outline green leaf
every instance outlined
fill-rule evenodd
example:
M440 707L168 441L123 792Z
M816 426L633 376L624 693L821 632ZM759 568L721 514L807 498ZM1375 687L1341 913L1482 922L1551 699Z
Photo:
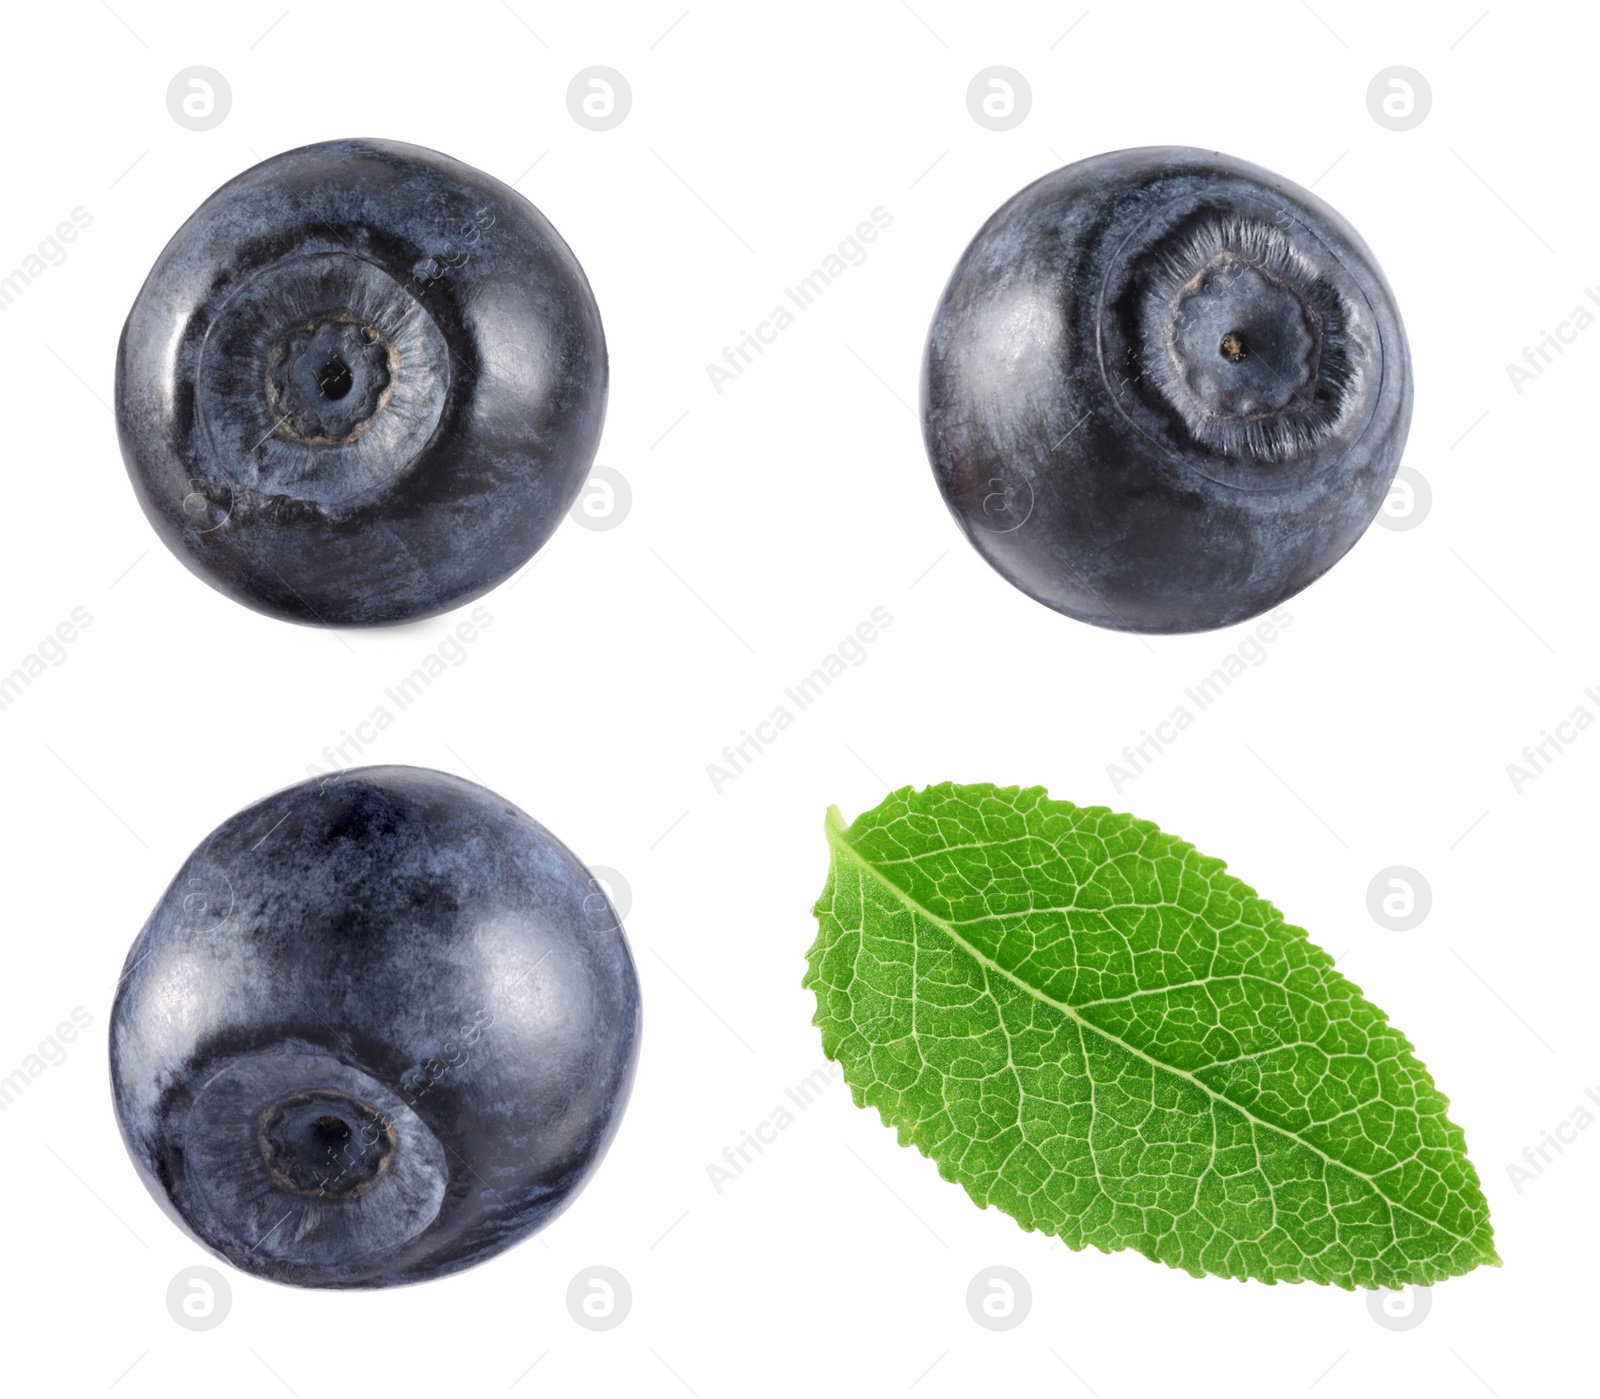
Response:
M1145 820L1050 799L1042 788L946 785L898 791L850 825L831 807L826 828L832 858L804 985L815 992L825 1054L839 1062L858 1106L870 1107L973 1197L1077 1248L1130 1249L1193 1274L1372 1288L1426 1285L1498 1260L1479 1182L1444 1098L1406 1040L1307 936L1215 860Z

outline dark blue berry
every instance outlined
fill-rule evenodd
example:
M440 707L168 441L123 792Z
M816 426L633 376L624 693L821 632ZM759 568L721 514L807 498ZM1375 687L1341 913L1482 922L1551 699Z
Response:
M1341 216L1313 194L1260 168L1214 152L1164 146L1114 152L1059 169L1014 196L990 218L964 253L944 291L929 334L923 376L924 437L938 485L973 546L1013 585L1056 610L1103 627L1140 632L1189 632L1228 625L1264 612L1317 579L1351 548L1379 511L1405 445L1412 403L1409 351L1393 296L1371 251Z
M472 1266L530 1235L568 1204L596 1167L615 1133L634 1078L641 1016L636 972L619 919L602 886L554 835L491 791L453 776L415 767L373 767L300 783L226 820L189 856L131 949L112 1012L110 1051L115 1108L126 1145L149 1190L189 1235L238 1268L283 1283L326 1288L379 1287L425 1280Z
M577 497L596 452L607 398L607 357L598 309L580 265L550 223L514 189L458 161L421 147L380 140L342 140L295 149L244 172L207 198L163 250L130 311L118 354L116 396L120 444L142 506L164 542L192 571L235 600L272 615L312 624L362 625L405 621L456 607L502 582L544 544Z

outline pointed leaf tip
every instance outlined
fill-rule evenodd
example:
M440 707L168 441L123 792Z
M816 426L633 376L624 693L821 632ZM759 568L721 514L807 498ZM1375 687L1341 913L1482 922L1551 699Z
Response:
M848 827L836 805L826 815L831 864L807 966L825 1053L840 1062L858 1106L870 1107L973 1197L1077 1248L1130 1249L1193 1274L1398 1290L1498 1263L1485 1199L1446 1100L1405 1039L1308 938L1216 860L1133 816L1051 800L1042 788L945 785L895 792Z

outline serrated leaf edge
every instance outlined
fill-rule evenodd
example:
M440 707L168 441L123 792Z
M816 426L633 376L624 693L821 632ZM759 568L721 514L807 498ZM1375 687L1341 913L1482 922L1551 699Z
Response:
M1366 1181L1386 1204L1424 1222L1449 1237L1480 1249L1479 1266L1504 1266L1493 1244L1492 1220L1485 1216L1486 1244L1473 1237L1462 1236L1413 1209L1390 1199L1370 1176L1329 1156L1326 1152L1286 1130L1261 1119L1186 1072L1166 1064L1081 1018L1075 1010L1033 989L973 947L957 931L884 878L849 841L852 823L847 823L836 803L830 805L825 816L824 831L831 854L842 854L891 894L915 917L920 916L939 929L978 963L1018 988L1071 1018L1082 1033L1092 1033L1152 1065L1192 1082L1210 1098L1226 1104L1262 1128L1316 1153L1331 1165ZM1177 843L1181 853L1193 853L1214 864L1218 873L1229 871L1225 861L1199 852L1192 844L1148 820L1102 806L1082 807L1050 797L1046 788L948 783L933 784L923 792L953 791L957 787L1003 798L1038 792L1042 803L1058 810L1126 817L1137 829L1157 833ZM1039 1232L1059 1239L1076 1253L1092 1246L1107 1256L1128 1249L1110 1249L1093 1241L1074 1245L1053 1229L1025 1223L984 1199L911 1135L911 1127L892 1120L882 1106L874 1107L884 1126L894 1130L900 1146L911 1146L934 1164L943 1180L960 1186L979 1209L995 1208L1026 1232ZM1392 1025L1387 1012L1370 1000L1356 983L1337 971L1332 957L1299 926L1288 922L1277 907L1236 875L1229 874L1238 895L1259 901L1282 928L1321 956L1394 1034L1423 1071L1429 1072L1407 1036ZM821 939L820 931L807 955L808 970L801 987L816 994L819 973L811 957ZM892 800L918 790L909 785L892 791L876 806L858 814L857 821L869 816ZM1470 1159L1463 1150L1462 1159L1470 1182L1482 1194L1482 1183ZM1291 1285L1315 1279L1237 1278L1240 1283L1255 1281L1271 1286L1283 1281ZM856 1107L866 1109L865 1091L845 1077ZM1168 1262L1168 1266L1196 1277L1222 1276ZM823 1006L819 996L811 1024L823 1030ZM1427 1073L1445 1111L1450 1100ZM841 1055L829 1051L824 1042L824 1056L845 1068ZM1351 1292L1364 1289L1336 1280L1331 1284ZM1444 1271L1433 1279L1465 1275L1471 1268L1452 1273ZM820 923L821 896L811 911ZM1412 1285L1429 1285L1420 1280Z

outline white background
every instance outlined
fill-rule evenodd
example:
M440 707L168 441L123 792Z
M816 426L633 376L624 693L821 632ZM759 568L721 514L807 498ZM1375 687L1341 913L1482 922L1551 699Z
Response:
M18 265L79 205L93 223L3 311L0 363L7 436L0 671L19 664L78 606L94 621L0 717L9 931L0 996L0 1077L20 1067L79 1005L93 1024L0 1114L7 1368L18 1392L152 1394L555 1393L1045 1392L1075 1396L1547 1394L1587 1385L1600 1130L1585 1132L1519 1193L1506 1170L1598 1085L1593 800L1600 729L1591 729L1518 794L1505 767L1600 684L1593 587L1599 476L1592 409L1600 329L1589 330L1519 395L1505 369L1600 281L1591 134L1596 23L1573 7L1358 4L1023 6L902 3L359 6L110 3L9 9L2 270ZM125 949L190 847L234 810L296 779L448 635L458 616L373 633L308 630L255 616L199 583L156 542L123 475L109 405L120 322L163 243L208 192L254 161L308 141L379 134L439 148L516 185L552 219L586 267L606 321L613 385L600 461L628 479L632 511L607 532L565 525L532 569L484 599L493 624L362 759L430 765L481 779L627 881L647 1019L640 1078L616 1145L583 1197L543 1235L462 1276L386 1294L330 1295L271 1286L216 1264L161 1216L128 1164L111 1116L103 1036ZM1450 1099L1488 1193L1504 1265L1436 1286L1426 1322L1404 1333L1379 1326L1359 1293L1194 1279L1131 1255L1075 1254L972 1204L835 1084L719 1195L706 1169L823 1063L801 977L826 863L821 820L830 801L852 818L895 786L948 779L1046 785L1054 796L1133 810L1220 856L1304 927L1409 1035ZM922 340L943 279L988 213L1056 165L1114 148L1162 142L1220 148L1315 187L1363 232L1396 289L1415 358L1416 410L1405 462L1432 486L1432 512L1411 531L1376 529L1304 596L1267 658L1120 793L1106 767L1250 632L1145 640L1079 626L1016 593L964 544L931 482L914 413ZM855 668L720 795L705 768L880 604L895 618ZM880 204L893 225L745 374L718 395L705 369ZM174 1275L202 1262L228 1274L233 1310L203 1335L176 1326L164 1301ZM580 1330L564 1304L569 1280L598 1263L630 1280L634 1309L615 1331ZM593 63L626 75L634 107L613 131L585 131L567 112L568 80ZM975 1272L1015 1267L1034 1292L1027 1321L1002 1334L975 1325L963 1300ZM1016 129L995 134L968 115L967 82L992 63L1024 73L1034 104ZM1426 875L1434 907L1414 931L1387 931L1366 910L1369 880L1395 863ZM233 106L212 131L184 130L166 110L168 81L194 63L226 75ZM1414 130L1387 131L1367 111L1369 80L1396 63L1425 74L1434 105Z

